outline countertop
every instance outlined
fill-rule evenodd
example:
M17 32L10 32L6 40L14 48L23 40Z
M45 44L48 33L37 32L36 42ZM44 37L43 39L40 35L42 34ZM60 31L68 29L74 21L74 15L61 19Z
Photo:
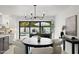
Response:
M5 37L10 35L0 34L0 38Z

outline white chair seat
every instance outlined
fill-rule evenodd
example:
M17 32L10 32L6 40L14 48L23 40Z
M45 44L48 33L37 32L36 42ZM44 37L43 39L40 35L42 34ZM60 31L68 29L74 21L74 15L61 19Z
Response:
M31 48L32 54L52 54L53 52L53 48L51 47L44 47L42 48Z

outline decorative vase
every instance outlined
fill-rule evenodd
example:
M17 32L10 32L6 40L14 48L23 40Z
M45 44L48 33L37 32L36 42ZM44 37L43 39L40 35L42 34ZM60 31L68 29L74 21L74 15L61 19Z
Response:
M41 39L39 35L38 37L38 43L40 43L40 39Z

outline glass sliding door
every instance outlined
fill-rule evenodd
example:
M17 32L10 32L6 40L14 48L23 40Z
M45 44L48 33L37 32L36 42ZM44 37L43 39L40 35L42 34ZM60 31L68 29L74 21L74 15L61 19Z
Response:
M23 37L27 37L25 36L31 37L35 35L41 35L39 36L44 37L51 38L52 29L51 25L51 21L20 21L19 24L19 38L21 39Z
M51 34L51 22L49 21L45 21L41 22L41 36L45 37L50 38Z
M39 29L39 27L40 23L35 21L31 21L33 22L30 22L30 37L35 36L33 35L38 35L40 27Z
M20 31L19 35L20 37L19 38L21 39L27 36L29 36L29 22L24 21L20 21L22 22L19 22L19 33Z

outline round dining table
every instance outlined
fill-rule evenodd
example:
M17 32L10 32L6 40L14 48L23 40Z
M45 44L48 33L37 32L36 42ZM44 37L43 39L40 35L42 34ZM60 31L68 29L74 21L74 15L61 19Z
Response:
M53 46L53 44L52 39L48 38L40 37L40 42L38 42L38 36L34 36L30 38L25 38L23 41L24 44L26 48L26 54L28 54L28 48L31 47L40 48L44 47L48 47Z

